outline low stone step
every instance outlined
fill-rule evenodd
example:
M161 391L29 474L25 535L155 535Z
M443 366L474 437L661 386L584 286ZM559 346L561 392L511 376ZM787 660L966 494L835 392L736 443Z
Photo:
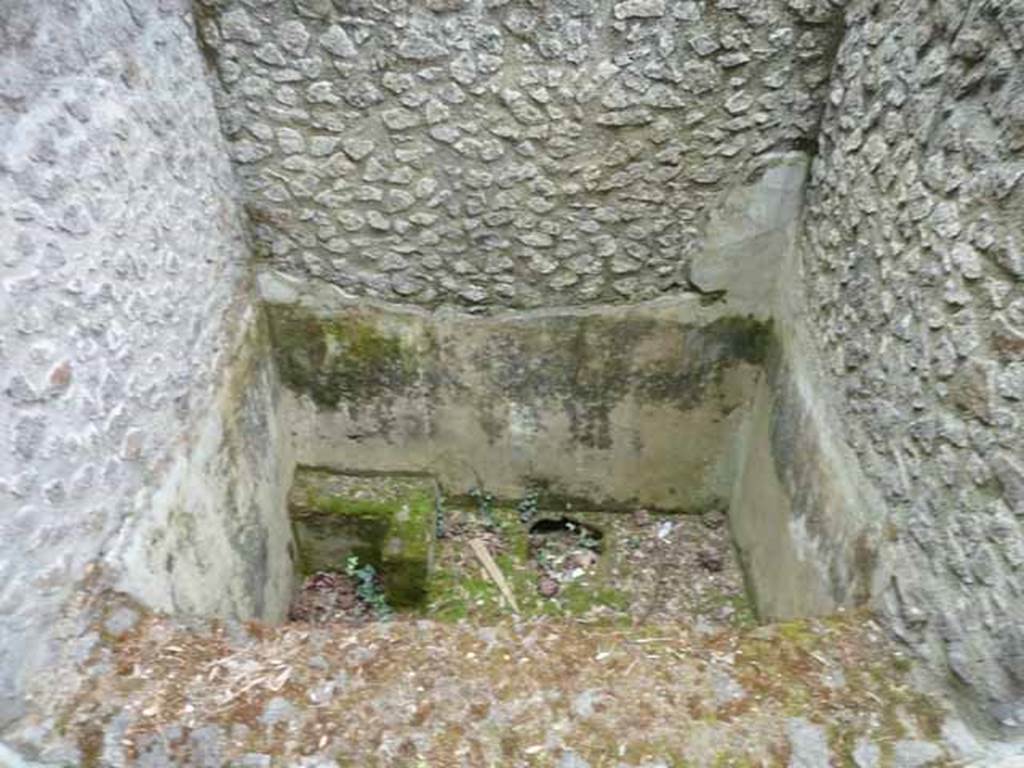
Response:
M288 499L288 510L297 551L296 566L301 578L320 572L345 572L350 558L357 558L359 566L372 565L379 575L388 604L395 608L413 607L424 602L433 553L436 499L434 482L429 476L404 474L351 474L316 468L298 468Z

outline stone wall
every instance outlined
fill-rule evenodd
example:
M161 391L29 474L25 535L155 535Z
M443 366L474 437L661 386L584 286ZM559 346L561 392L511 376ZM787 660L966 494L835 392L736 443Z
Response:
M859 2L848 7L847 33L839 51L810 186L803 247L808 321L851 447L888 507L892 573L883 604L896 630L924 656L935 660L1006 726L1024 724L1024 538L1020 524L1024 515L1024 141L1024 4L1018 2Z
M343 300L328 291L280 282L268 290L278 298L268 306L275 358L288 392L283 400L299 463L342 470L430 472L448 495L464 495L475 487L512 501L539 490L549 503L631 511L639 507L694 512L727 507L738 460L738 439L772 336L770 323L731 314L724 305L702 307L698 297L669 298L625 307L541 310L475 318L457 311L436 311Z
M557 306L646 300L666 293L705 289L690 273L691 261L705 249L710 219L726 191L760 174L774 152L813 145L841 20L841 0L567 0L554 1L446 0L376 2L197 0L203 39L220 77L219 105L261 256L279 271L332 282L354 295L426 305L453 303L477 308Z
M282 552L268 546L262 572L249 564L267 523L270 483L288 469L271 451L273 372L245 357L258 326L249 297L249 250L225 147L186 3L104 0L71 3L6 0L0 13L0 724L18 711L16 695L53 649L51 630L61 606L92 564L104 558L113 581L159 606L249 614L279 610L280 596L257 589L281 568ZM219 513L220 539L196 523L210 510ZM244 579L266 602L261 606L228 585ZM162 556L163 539L173 542L176 560ZM227 533L243 538L232 547Z
M276 270L261 271L259 280L270 321L274 355L286 390L283 407L299 463L353 470L412 470L436 474L448 492L464 493L477 484L508 498L519 498L532 488L613 508L653 507L692 511L727 506L735 478L742 427L775 334L772 317L774 291L795 237L807 159L801 152L765 155L766 170L756 178L727 191L710 224L714 244L693 260L694 275L708 286L711 295L682 294L634 304L511 310L480 318L453 307L429 309L352 297L326 281L302 279Z
M392 469L397 458L468 484L464 458L444 466L453 447L500 470L495 490L516 494L537 469L580 482L557 490L582 495L620 483L620 501L698 509L732 496L732 527L766 617L823 612L876 595L894 630L1007 727L1024 724L1024 449L1024 3L977 0L423 0L196 0L198 39L186 0L5 1L0 21L0 725L17 712L17 694L56 645L50 630L72 590L91 572L153 606L175 611L280 617L292 574L283 500L294 462ZM803 192L804 156L816 147L798 254L789 248ZM255 304L248 225L260 260L271 327ZM412 339L427 363L412 367L402 342ZM268 339L277 364L292 390L280 394Z

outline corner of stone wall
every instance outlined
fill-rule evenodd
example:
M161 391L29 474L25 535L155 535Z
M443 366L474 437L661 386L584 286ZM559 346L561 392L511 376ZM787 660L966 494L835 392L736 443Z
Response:
M802 272L799 234L802 226L801 209L806 180L806 164L799 175L792 172L779 178L794 213L784 234L786 242L768 303L772 308L774 338L742 440L742 459L729 510L733 536L759 616L767 620L824 614L873 602L884 583L883 547L884 503L860 470L858 462L844 443L842 430L808 338L808 311L802 302Z
M271 360L267 322L263 309L246 298L239 308L220 367L211 406L195 420L185 439L171 448L159 486L136 496L135 507L104 560L115 575L116 587L153 608L187 614L205 614L278 620L286 615L294 569L290 553L291 534L284 508L294 466L289 432L281 417L278 377Z
M1024 214L1024 16L1020 2L850 2L820 131L821 152L815 163L803 240L802 290L813 312L806 317L808 348L823 361L823 385L851 461L885 501L881 560L892 562L878 604L883 622L973 710L1008 732L1024 729L1024 604L1021 600L1021 568L1024 563L1024 421L1020 418L1024 387Z
M286 434L276 415L276 383L265 350L250 282L249 245L241 220L238 194L190 19L182 3L126 3L115 0L54 4L15 0L0 11L0 254L0 510L0 728L24 713L26 691L57 656L74 653L87 638L87 620L68 615L88 580L98 580L104 555L119 586L157 606L269 615L283 613L286 532L273 531L289 473ZM231 586L222 598L220 577Z

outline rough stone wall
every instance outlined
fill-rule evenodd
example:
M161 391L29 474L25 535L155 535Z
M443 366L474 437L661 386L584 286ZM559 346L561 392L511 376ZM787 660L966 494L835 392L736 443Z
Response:
M641 300L702 286L691 282L689 263L705 246L709 218L726 191L756 175L771 153L813 144L839 28L841 0L531 0L321 1L197 0L203 38L220 75L219 103L261 254L279 271L330 281L352 293L398 302L528 307Z
M884 604L897 630L926 657L941 660L958 682L990 705L987 709L1006 725L1024 724L1024 538L1021 526L1024 511L1024 2L908 0L882 3L861 0L848 7L848 29L838 55L807 203L804 254L808 317L852 448L889 507L892 573Z
M0 11L0 724L16 711L14 697L49 651L54 616L89 564L110 553L120 534L166 506L157 491L197 446L195 435L212 433L207 424L236 415L238 402L265 409L267 397L254 403L225 390L253 316L246 299L249 252L227 155L186 3L175 0L52 2L5 0ZM250 519L250 505L231 507L230 469L245 465L247 475L265 479L278 470L259 441L249 454L221 455L219 478L186 473L179 484L204 483L208 495L220 497L219 512ZM164 563L134 564L154 584L173 596L176 578ZM189 509L177 516L174 539L187 559L208 542L185 535ZM207 446L217 455L246 441L224 439ZM205 603L221 601L217 585L207 582ZM261 419L239 420L236 434ZM146 531L153 539L164 533L152 526ZM230 547L216 556L231 561Z

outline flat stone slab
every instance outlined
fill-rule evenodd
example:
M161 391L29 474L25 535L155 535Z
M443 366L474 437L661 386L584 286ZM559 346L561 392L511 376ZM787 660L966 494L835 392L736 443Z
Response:
M372 565L380 576L388 603L395 608L416 606L424 600L433 551L436 501L434 480L425 476L378 474L345 474L322 469L299 468L287 501L296 548L296 568L303 577L322 571L344 572L350 557L358 558L359 565Z

